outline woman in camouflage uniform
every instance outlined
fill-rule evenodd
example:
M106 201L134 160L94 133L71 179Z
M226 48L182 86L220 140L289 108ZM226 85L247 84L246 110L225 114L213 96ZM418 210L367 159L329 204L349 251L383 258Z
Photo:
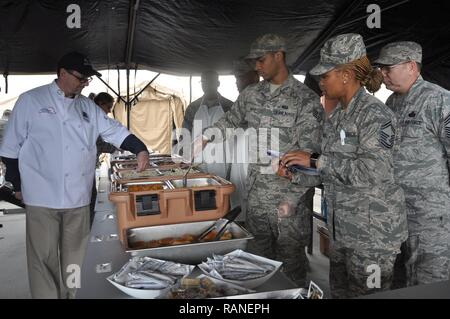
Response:
M331 113L325 124L320 155L303 151L291 152L282 157L280 174L287 173L285 168L295 164L318 169L319 175L314 177L300 173L286 175L295 183L307 184L323 182L325 190L324 195L329 212L328 225L330 232L330 287L333 298L348 298L389 289L392 281L393 265L401 244L407 236L403 191L394 183L393 160L393 148L396 124L395 116L382 102L366 92L364 86L371 92L377 91L381 85L382 75L372 68L368 59L362 37L357 34L343 34L328 40L322 49L320 63L311 70L311 74L320 76L320 86L326 98L335 98L339 100L339 104Z

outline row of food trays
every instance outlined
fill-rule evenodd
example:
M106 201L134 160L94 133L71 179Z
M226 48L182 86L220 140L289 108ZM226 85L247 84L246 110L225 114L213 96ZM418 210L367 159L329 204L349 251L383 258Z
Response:
M108 277L108 281L126 294L138 298L262 298L280 298L293 299L306 297L306 291L302 288L259 293L254 290L272 277L281 267L282 263L245 252L249 240L253 239L253 235L236 222L229 223L221 238L215 240L216 231L211 232L209 236L200 241L199 236L215 224L220 225L221 218L229 209L229 196L234 189L233 184L220 177L203 173L192 167L184 181L189 165L178 157L165 154L150 154L150 168L140 172L135 171L137 164L132 154L112 157L111 165L113 169L110 198L117 204L118 229L124 249L133 257L118 272ZM150 198L142 198L156 191L158 197L152 198L159 203L160 213L147 215L139 214L139 205L149 206ZM193 193L207 192L211 190L213 195L208 193L217 205L209 210L198 210L197 201L203 201ZM168 197L170 192L176 192L177 196ZM194 268L198 269L196 276Z

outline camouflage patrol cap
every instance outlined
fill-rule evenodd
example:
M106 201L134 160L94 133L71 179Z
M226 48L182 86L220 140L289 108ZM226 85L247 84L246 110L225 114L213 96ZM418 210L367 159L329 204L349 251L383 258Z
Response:
M319 63L308 72L313 75L320 75L325 73L340 65L345 64L358 59L366 55L366 51L362 36L354 33L349 33L335 36L326 41L321 50Z
M250 52L244 59L256 59L262 56L267 53L272 52L281 51L286 52L286 42L284 38L278 35L274 34L266 34L259 37L252 43L251 47Z
M384 46L381 50L378 59L374 60L374 64L381 65L392 65L407 61L415 61L421 63L422 61L422 47L418 43L410 41L402 41L400 42L396 42L390 43Z
M233 68L232 73L236 76L241 76L246 74L249 72L254 71L254 69L244 58L240 58L234 61L233 62Z

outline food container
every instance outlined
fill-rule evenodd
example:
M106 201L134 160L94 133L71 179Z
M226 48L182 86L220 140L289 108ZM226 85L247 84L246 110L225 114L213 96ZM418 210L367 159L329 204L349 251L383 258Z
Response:
M133 160L127 160L123 161L112 161L111 164L113 168L114 171L127 170L133 170L137 168L137 161Z
M112 176L112 180L118 183L126 182L132 180L166 180L176 178L182 178L188 170L188 168L176 167L172 167L170 168L160 168L162 169L155 168L151 168L138 172L134 169L116 169ZM192 177L196 175L205 175L205 173L202 173L195 169L191 169L188 174L189 177Z
M110 163L114 162L131 161L135 161L136 159L136 155L128 151L122 152L119 151L112 154L111 155ZM149 156L150 160L154 158L171 158L172 156L173 155L167 154L157 154L155 153L151 150L149 150L150 155ZM178 155L174 155L174 156L179 157Z
M177 155L174 155L170 156L163 156L157 157L157 156L150 158L150 165L155 167L162 168L170 168L181 167L185 167L189 165L189 163L184 160L181 156Z
M127 153L117 153L111 154L111 162L116 162L125 161L136 160L136 155L129 152L125 152Z
M174 285L171 289L161 295L160 299L194 299L217 298L221 298L239 295L242 294L249 294L255 291L232 284L217 280L213 278L202 275L195 278L183 278L178 285ZM184 280L187 284L183 284Z
M186 187L191 188L195 187L216 186L220 185L220 183L217 179L211 178L191 178L187 179ZM170 181L173 186L177 189L185 187L183 184L183 180L181 179L175 179L177 180L172 180Z
M150 158L149 162L149 166L153 168L167 169L176 168L187 168L190 164L185 162L181 159L173 159L169 158L153 158L155 159ZM137 167L137 160L123 160L121 161L112 161L111 164L115 172L123 170L135 170Z
M242 294L230 296L220 297L216 299L307 299L308 290L303 288L294 288L290 289L271 291L263 292L248 294Z
M235 188L233 184L219 177L207 174L200 174L193 178L188 176L187 183L188 187L183 187L182 179L177 178L172 180L170 176L157 178L150 178L146 180L113 180L109 199L116 205L119 239L125 244L126 229L148 226L173 224L199 221L216 220L225 215L229 210L229 197ZM154 187L160 189L145 189ZM157 181L153 179L162 179Z
M282 262L277 261L273 260L260 256L248 253L240 249L230 252L225 256L233 256L249 258L256 261L260 263L267 264L273 266L273 270L261 277L253 279L243 280L232 280L223 278L219 275L217 271L212 272L208 270L207 264L203 263L199 264L198 266L205 275L210 276L222 281L238 285L246 288L251 289L255 288L263 284L267 281L278 271L282 264Z
M138 172L135 170L121 170L114 172L113 176L113 180L134 180L145 179L154 177L158 177L162 175L160 171L156 169L152 168L151 169L147 169L140 172Z
M164 181L158 181L144 180L138 181L128 180L124 180L116 184L116 180L112 184L116 185L118 192L131 192L146 191L165 190L174 187L171 185Z
M170 282L167 287L161 286L156 289L150 289L147 287L132 288L126 284L126 280L120 281L117 276L120 272L122 278L126 278L130 279L129 274L138 272L142 269L144 265L150 263L156 267L151 268L150 273L171 274L176 286L180 280L188 275L193 271L194 266L173 263L168 261L155 259L146 257L142 258L137 257L129 260L117 273L113 274L106 279L117 288L126 294L139 299L151 299L160 297L168 293L173 286ZM165 268L170 271L166 273Z
M189 168L185 167L181 166L181 167L161 168L157 169L163 177L177 178L181 178L185 175ZM194 168L191 168L188 174L189 177L200 174L206 174L201 172Z
M158 159L154 159L150 160L150 162L151 164L159 167L160 166L164 166L171 165L180 164L180 162L176 162L169 158L160 158Z
M110 283L123 292L128 295L135 298L142 299L154 299L167 294L170 290L170 288L163 289L159 290L152 290L140 289L130 288L123 285L115 282L112 278L112 274L111 276L107 277L107 279Z
M238 249L246 249L248 241L254 238L250 233L237 223L233 222L227 226L232 235L232 239L210 242L194 242L191 244L178 245L154 248L136 249L130 248L138 242L146 242L168 238L178 238L184 235L191 235L196 238L204 231L215 223L215 221L205 221L201 222L185 223L167 225L146 227L129 229L127 232L127 238L126 251L137 256L148 256L161 259L190 264L198 264L214 254L225 254Z

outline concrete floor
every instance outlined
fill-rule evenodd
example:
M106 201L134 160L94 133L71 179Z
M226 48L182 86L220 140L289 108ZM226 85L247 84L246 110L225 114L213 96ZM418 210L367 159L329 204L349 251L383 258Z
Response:
M25 216L24 212L15 214L3 214L3 209L12 210L21 209L18 207L4 202L0 202L0 223L2 226L0 229L0 299L30 298L30 294L28 284L26 257L25 236Z
M26 260L25 233L25 214L16 208L19 208L6 202L0 202L0 224L4 226L0 228L0 299L30 298L30 294L28 286L28 282ZM329 265L328 258L320 253L319 244L319 236L317 232L317 225L323 225L322 221L314 220L313 243L313 255L306 254L310 261L310 271L308 274L308 280L312 280L322 288L327 299L329 296L329 283L328 279ZM14 214L2 214L3 208L16 213ZM317 212L317 200L315 200L315 209Z

